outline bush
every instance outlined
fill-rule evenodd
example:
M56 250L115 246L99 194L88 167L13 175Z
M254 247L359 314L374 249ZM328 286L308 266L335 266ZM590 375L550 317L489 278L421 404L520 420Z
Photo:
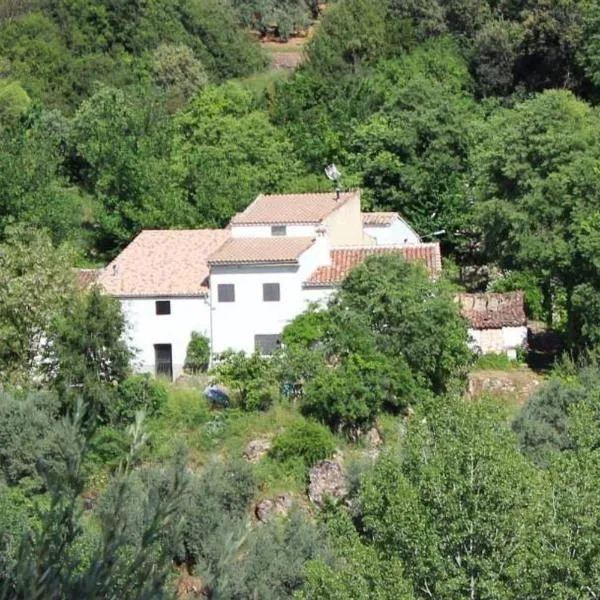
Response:
M258 352L248 355L243 352L227 352L220 356L220 362L212 373L217 382L227 386L234 394L233 400L243 409L248 411L263 410L268 410L279 397L279 389L275 382L276 376L274 362L267 358L263 358Z
M209 420L210 416L210 410L206 399L200 390L192 388L184 388L172 387L169 393L167 401L162 411L165 418L169 420L172 424L179 427L190 428L201 425Z
M165 382L148 374L139 374L130 377L120 384L117 398L114 409L115 416L118 421L125 422L133 422L136 412L143 410L150 416L159 413L166 403L169 395L167 386Z
M208 369L210 358L210 340L205 336L196 332L192 332L190 341L188 345L184 366L185 370L193 374L204 372Z
M3 393L0 397L0 471L8 484L14 484L23 478L37 475L37 468L51 457L56 431L56 398L48 394L29 395L24 398L16 398Z
M327 428L314 421L308 420L295 423L274 439L270 453L273 458L282 461L286 461L301 458L308 468L319 461L332 456L336 448L335 438Z
M480 369L508 370L519 366L519 361L510 359L506 353L488 353L480 356L477 360L475 368Z

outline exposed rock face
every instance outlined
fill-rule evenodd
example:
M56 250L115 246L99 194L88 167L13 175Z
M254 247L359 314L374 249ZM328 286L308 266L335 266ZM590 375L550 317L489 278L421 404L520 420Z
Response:
M380 453L380 448L383 444L383 440L379 431L376 427L372 427L365 435L364 439L366 447L365 455L372 460L376 460Z
M252 440L247 446L244 452L244 459L253 464L259 462L267 453L271 447L271 440L267 438Z
M345 497L348 493L348 484L341 467L339 463L331 460L323 460L316 464L309 472L309 480L308 495L310 500L319 507L323 506L326 497L328 496L337 501Z
M283 494L270 499L263 500L256 505L255 510L256 518L261 522L265 523L275 516L283 516L287 515L292 505L292 499L290 496Z

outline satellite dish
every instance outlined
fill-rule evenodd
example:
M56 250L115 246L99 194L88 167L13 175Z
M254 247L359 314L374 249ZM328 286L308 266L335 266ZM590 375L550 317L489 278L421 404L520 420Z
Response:
M325 167L325 173L328 178L332 181L337 183L341 177L341 173L338 170L335 164L331 164Z

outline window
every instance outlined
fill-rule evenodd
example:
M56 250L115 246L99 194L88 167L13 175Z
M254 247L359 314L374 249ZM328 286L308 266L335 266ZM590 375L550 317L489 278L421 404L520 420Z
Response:
M172 344L154 344L155 356L155 372L156 376L168 377L169 381L173 379Z
M274 236L286 236L287 234L287 227L284 225L275 225L271 226L271 235Z
M255 349L263 355L268 355L272 354L275 349L281 346L280 338L280 334L256 334L254 340L255 338Z
M235 302L235 288L234 284L218 284L218 302Z
M280 283L263 283L263 301L268 302L276 302L280 301Z
M156 301L155 306L155 311L156 315L170 315L171 313L171 306L170 301Z

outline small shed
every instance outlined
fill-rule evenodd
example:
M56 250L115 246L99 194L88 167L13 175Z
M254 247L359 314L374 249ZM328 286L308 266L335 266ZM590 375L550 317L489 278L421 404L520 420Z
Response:
M471 339L471 347L475 350L484 354L489 353L506 353L513 358L516 357L516 350L525 346L527 339L527 317L525 312L524 293L520 291L497 293L458 294L455 299L459 304L463 315L469 323L469 332Z

